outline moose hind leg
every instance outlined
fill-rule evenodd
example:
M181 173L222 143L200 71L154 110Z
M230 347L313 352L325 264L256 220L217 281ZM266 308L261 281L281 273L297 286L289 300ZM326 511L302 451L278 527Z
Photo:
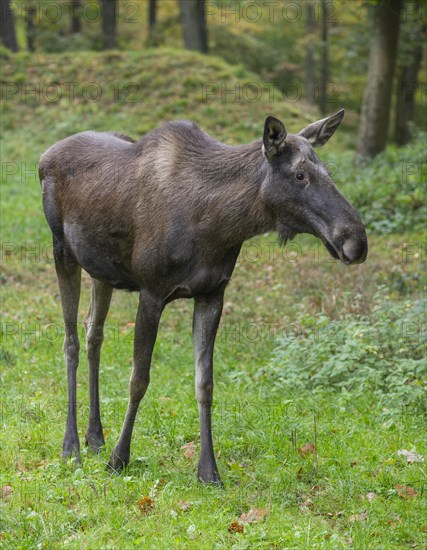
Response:
M99 371L101 347L104 339L104 324L110 305L113 289L110 285L92 278L92 294L90 308L84 322L86 334L86 340L87 354L89 369L89 394L90 402L89 421L85 436L85 442L88 447L95 452L99 452L100 448L105 444L100 414L99 393Z
M140 401L145 394L149 384L151 359L160 320L164 305L163 301L153 297L147 293L141 290L135 326L134 341L134 358L130 384L130 396L121 433L117 444L113 450L108 465L112 469L119 471L129 463L131 438L135 419Z
M77 429L76 410L76 376L79 360L79 341L77 327L77 320L81 281L81 268L60 241L54 236L54 257L63 314L65 335L63 350L67 371L68 393L68 406L65 435L63 440L62 453L63 458L74 456L79 460L80 454L80 447Z

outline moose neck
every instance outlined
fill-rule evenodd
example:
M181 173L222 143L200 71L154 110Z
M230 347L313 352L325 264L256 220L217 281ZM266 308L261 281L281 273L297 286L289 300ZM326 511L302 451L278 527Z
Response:
M261 186L268 172L268 165L261 152L262 144L260 140L249 144L232 147L223 146L210 151L209 158L203 168L203 173L208 184L214 191L206 198L212 205L212 217L216 239L233 244L239 244L256 235L275 229L276 223L273 215L265 206L261 198Z

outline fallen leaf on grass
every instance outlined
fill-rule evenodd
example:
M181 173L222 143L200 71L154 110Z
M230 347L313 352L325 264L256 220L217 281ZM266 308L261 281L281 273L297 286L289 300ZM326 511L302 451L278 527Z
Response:
M300 495L302 503L299 506L300 511L304 513L308 513L309 512L309 508L313 506L313 499L315 496L319 488L317 485L314 485L309 493L301 493Z
M1 492L2 496L2 500L5 502L8 502L11 496L13 491L11 486L9 485L4 485L6 486L2 486Z
M339 511L334 513L332 512L327 513L323 513L321 514L329 518L339 517L344 515L344 513L343 511Z
M397 493L401 498L405 499L409 499L416 498L418 495L413 487L400 485L399 484L394 486Z
M154 507L154 500L149 497L145 496L144 496L138 500L137 504L142 514L148 514Z
M369 492L367 493L365 498L370 502L376 498L377 498L378 495L376 493L372 492Z
M182 511L186 512L190 509L191 505L189 502L183 500L179 500L178 503L178 509L179 507Z
M244 513L240 516L240 520L243 524L256 523L261 522L268 513L268 510L264 509L252 508L254 509L250 509L248 513Z
M182 447L180 448L185 450L184 455L187 458L193 458L195 454L195 442L193 441L190 442L182 446Z
M409 451L405 449L404 449L397 451L396 455L402 456L406 459L409 464L417 462L423 462L425 457L421 455L416 453L414 449L413 449Z
M352 522L359 521L364 521L367 519L368 515L368 513L366 509L364 512L358 514L354 514L348 519Z
M243 533L244 529L243 525L238 522L239 521L233 521L228 528L228 532L233 533Z
M300 448L297 449L298 454L303 457L307 455L308 454L316 454L316 448L314 444L313 443L309 443L304 445Z
M313 506L313 502L311 498L304 495L306 498L302 504L300 505L304 507L309 507Z

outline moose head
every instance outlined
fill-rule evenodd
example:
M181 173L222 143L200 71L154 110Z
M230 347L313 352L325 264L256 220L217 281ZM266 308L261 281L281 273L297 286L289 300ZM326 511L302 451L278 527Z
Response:
M344 116L344 110L340 110L336 114L308 125L296 135L288 134L284 125L279 119L270 116L266 119L263 138L263 153L270 166L261 189L263 199L266 205L274 211L277 222L277 229L283 241L299 233L309 233L321 238L331 256L346 264L362 263L366 258L368 246L364 226L357 211L344 197L336 187L326 166L315 153L314 148L325 144L335 132Z

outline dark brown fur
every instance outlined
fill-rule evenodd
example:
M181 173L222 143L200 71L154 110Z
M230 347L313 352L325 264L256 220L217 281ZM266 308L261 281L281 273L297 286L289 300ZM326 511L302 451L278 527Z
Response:
M302 232L314 233L322 239L332 254L346 263L362 262L366 256L366 235L358 214L338 191L310 145L323 144L332 135L342 118L342 112L307 127L297 135L288 135L282 123L271 117L267 118L263 139L247 145L232 147L219 143L190 122L173 122L154 130L137 142L122 134L87 132L74 135L57 143L41 157L40 170L45 214L53 234L56 265L66 327L65 349L69 387L69 410L63 448L63 456L79 453L75 413L75 373L78 362L78 338L75 328L80 285L80 268L85 269L93 278L92 304L86 320L91 389L91 412L86 442L96 450L104 443L99 412L98 383L99 356L104 324L113 288L140 291L140 306L136 321L134 363L131 380L131 395L121 436L109 462L116 469L129 462L130 439L138 405L148 386L150 362L161 312L168 302L183 297L196 299L193 325L196 367L196 388L201 424L201 454L198 477L203 481L220 481L213 454L210 423L210 407L212 399L212 359L214 340L221 313L224 289L231 276L242 243L251 236L276 229L283 240ZM302 173L306 179L296 181L297 175Z

